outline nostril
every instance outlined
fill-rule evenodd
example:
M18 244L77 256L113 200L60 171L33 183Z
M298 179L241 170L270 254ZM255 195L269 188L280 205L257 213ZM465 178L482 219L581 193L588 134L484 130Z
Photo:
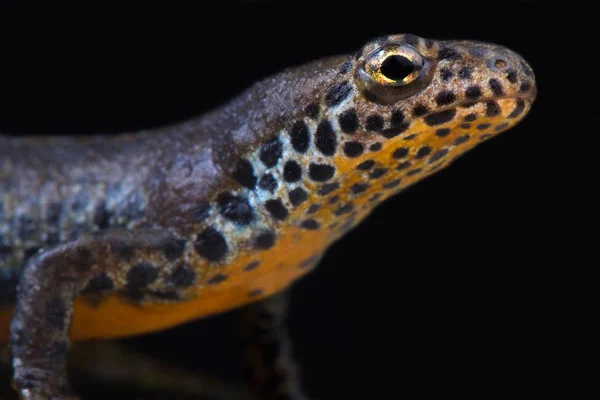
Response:
M506 67L507 64L505 60L503 59L499 58L494 61L494 63L495 67L499 68L503 68Z
M508 67L509 63L508 62L505 58L501 57L494 57L489 60L489 65L491 69L496 70L502 70Z

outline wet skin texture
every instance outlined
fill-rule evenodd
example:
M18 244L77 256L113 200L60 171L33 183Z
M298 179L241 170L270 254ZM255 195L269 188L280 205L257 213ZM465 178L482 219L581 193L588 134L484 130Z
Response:
M290 69L261 81L224 106L198 118L156 130L103 137L0 138L0 340L12 343L15 385L25 399L67 398L71 395L64 368L69 340L116 337L156 330L251 303L243 314L249 323L245 333L251 376L262 399L284 394L302 399L285 355L286 336L282 324L285 307L284 289L315 266L329 246L362 221L379 203L446 166L468 150L517 124L527 113L535 97L534 73L521 57L502 46L466 41L437 41L404 34L378 38L351 55L333 57Z

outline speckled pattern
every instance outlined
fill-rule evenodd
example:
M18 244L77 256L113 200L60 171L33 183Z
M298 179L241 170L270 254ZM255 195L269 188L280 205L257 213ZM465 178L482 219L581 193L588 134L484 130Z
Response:
M225 106L193 120L155 130L108 137L0 138L0 308L0 339L6 339L13 304L17 304L11 329L16 384L25 396L68 392L63 363L70 339L113 337L152 331L249 303L281 291L316 265L327 248L366 217L379 203L444 167L476 145L514 126L527 114L536 94L533 72L521 57L502 46L466 41L436 41L409 35L396 35L377 38L352 55L328 58L293 68L259 82ZM18 296L14 289L20 279Z

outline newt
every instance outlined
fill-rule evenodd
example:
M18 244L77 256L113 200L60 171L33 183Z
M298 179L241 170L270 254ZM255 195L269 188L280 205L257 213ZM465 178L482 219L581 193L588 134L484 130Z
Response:
M120 337L154 331L240 307L247 323L243 333L253 383L260 399L304 399L291 363L284 324L287 288L317 266L327 249L368 216L380 203L447 166L474 147L513 127L526 116L536 96L535 74L519 54L500 45L466 40L430 40L405 33L375 38L353 54L328 57L286 70L259 81L226 104L193 119L154 129L110 135L28 137L0 136L0 342L10 342L14 372L13 385L23 399L76 399L65 372L70 341Z

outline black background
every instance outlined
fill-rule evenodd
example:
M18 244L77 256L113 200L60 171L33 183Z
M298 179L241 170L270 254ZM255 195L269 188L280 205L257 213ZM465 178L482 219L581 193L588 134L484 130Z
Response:
M149 128L190 118L229 99L256 80L290 66L327 55L352 52L377 35L408 32L433 39L474 39L499 43L522 54L535 71L540 94L529 116L517 127L478 147L451 166L381 205L371 217L329 250L319 269L295 285L290 325L308 394L321 399L363 399L396 398L411 390L469 394L508 393L525 383L533 390L533 369L548 356L542 349L544 340L540 328L550 311L546 297L549 245L540 241L552 222L545 208L549 193L545 176L544 154L539 145L552 131L552 120L542 117L548 113L546 57L539 39L543 34L542 1L409 3L365 0L356 2L268 1L227 1L187 8L144 5L134 9L102 8L35 9L4 13L8 24L2 37L0 131L13 134L113 132ZM233 312L126 341L172 363L229 379L239 379L239 351Z

